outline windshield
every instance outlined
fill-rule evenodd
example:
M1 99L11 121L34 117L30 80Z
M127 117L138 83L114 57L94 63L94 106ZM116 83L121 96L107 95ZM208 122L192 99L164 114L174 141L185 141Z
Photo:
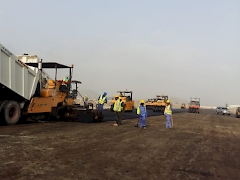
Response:
M228 110L228 109L224 107L221 109L227 110Z

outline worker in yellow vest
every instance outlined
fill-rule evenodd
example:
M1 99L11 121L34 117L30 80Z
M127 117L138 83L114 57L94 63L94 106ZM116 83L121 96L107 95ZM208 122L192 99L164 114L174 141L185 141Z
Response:
M116 114L116 123L115 123L112 125L117 126L121 125L122 109L121 100L120 102L119 96L117 93L115 96L115 100L117 101L115 101L113 109Z
M172 129L172 113L173 109L171 103L170 105L170 100L167 100L166 102L167 106L165 108L164 114L166 117L166 127L168 130L168 128Z
M69 82L69 80L70 80L68 75L62 79L62 84L60 85L64 85L67 86Z
M68 75L65 75L67 76L63 78L61 84L59 88L60 91L63 92L67 93L68 92L68 88L67 85L69 84L70 80Z
M88 103L88 98L85 94L83 99L84 103L84 106L87 107Z
M143 100L141 100L140 103L139 107L137 109L137 115L139 115L139 126L141 129L145 129L146 125L146 121L147 113L146 106L144 105L145 101Z
M101 114L103 110L104 103L107 103L107 99L106 95L107 97L107 92L104 92L102 96L101 94L98 99L98 109L100 112Z

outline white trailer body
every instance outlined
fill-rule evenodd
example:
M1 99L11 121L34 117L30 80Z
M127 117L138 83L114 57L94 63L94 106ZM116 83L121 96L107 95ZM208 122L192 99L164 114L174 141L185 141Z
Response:
M18 59L25 63L40 63L41 61L37 55L31 55L26 54L22 55L17 55ZM47 81L52 79L48 73L44 70L42 70L42 78L46 78ZM37 68L31 66L27 66L30 68L34 71L37 72L39 71L40 74L41 72L39 68Z
M0 95L1 93L0 100L0 114L3 114L4 118L0 118L0 120L4 119L9 124L16 124L18 121L21 114L21 110L26 102L32 98L36 91L37 83L38 85L40 75L39 71L31 69L27 65L22 62L11 52L1 44L0 45Z
M0 58L0 84L10 89L16 93L20 96L21 96L25 99L30 100L33 95L35 92L37 84L39 80L39 73L37 69L33 70L23 63L12 53L2 45L0 44L1 53Z

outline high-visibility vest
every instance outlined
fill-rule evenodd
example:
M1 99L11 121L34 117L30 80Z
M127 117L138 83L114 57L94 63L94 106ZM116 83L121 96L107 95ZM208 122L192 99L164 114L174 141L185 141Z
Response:
M119 112L123 111L122 110L122 108L120 100L119 99L114 103L114 107L113 110Z
M165 114L167 114L171 115L172 113L172 111L169 104L168 106L166 106L165 110Z
M100 104L104 104L106 97L107 96L103 97L103 95L101 95L98 102Z
M67 85L68 79L67 77L66 77L62 79L62 85Z
M84 96L84 100L85 102L88 101L88 97L86 96Z
M139 105L137 109L137 113L139 116L140 112L140 106L142 105ZM144 104L144 108L146 114L146 106Z

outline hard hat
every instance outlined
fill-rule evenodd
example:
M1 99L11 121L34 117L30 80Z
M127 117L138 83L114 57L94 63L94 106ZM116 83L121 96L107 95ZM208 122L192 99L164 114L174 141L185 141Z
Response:
M116 93L115 98L120 96L117 94Z
M145 103L145 101L143 100L141 100L140 103Z
M104 92L104 95L107 95L107 92Z
M170 100L165 101L168 103L170 103Z

